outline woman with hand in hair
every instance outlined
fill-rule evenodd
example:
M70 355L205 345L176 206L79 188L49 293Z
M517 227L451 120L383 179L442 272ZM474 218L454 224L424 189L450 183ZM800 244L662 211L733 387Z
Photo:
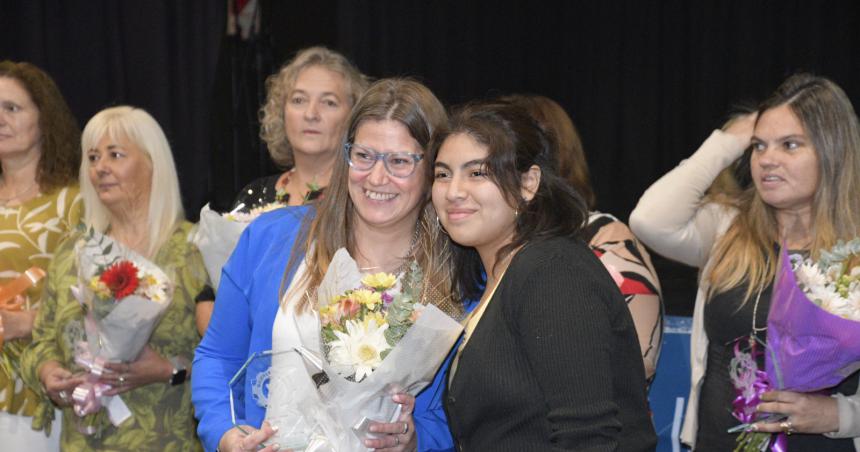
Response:
M732 415L735 391L728 372L737 338L767 340L767 322L780 247L815 259L839 240L851 240L860 233L860 184L860 127L854 109L843 90L826 78L799 73L788 78L754 113L734 119L724 130L716 130L693 155L652 185L643 195L629 220L634 233L658 253L701 269L691 337L692 374L690 395L681 438L696 450L733 451L738 433L726 433L739 423ZM784 416L781 421L755 425L762 431L808 434L788 436L787 441L789 450L855 450L855 444L849 438L860 436L857 426L858 406L856 398L858 379L857 372L826 395L773 392L764 394L759 410ZM748 148L752 184L733 197L730 192L706 197L707 190L721 172L743 156ZM757 366L764 369L763 358Z

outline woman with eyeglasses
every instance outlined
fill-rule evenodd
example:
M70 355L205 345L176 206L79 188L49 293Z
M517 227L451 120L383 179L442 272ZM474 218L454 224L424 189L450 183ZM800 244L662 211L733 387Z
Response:
M448 260L450 255L444 235L440 233L429 199L432 155L427 154L431 134L447 120L443 106L426 87L412 80L386 79L374 83L354 107L347 123L343 158L336 161L327 195L317 206L275 210L258 218L245 231L224 270L210 327L195 355L193 378L193 398L200 423L198 432L207 450L235 451L255 450L276 433L272 426L263 422L265 411L251 396L255 375L246 375L237 385L245 390L236 403L236 423L244 425L240 431L231 421L231 403L226 384L253 353L271 349L285 349L308 343L301 339L320 334L319 318L312 297L325 275L336 249L345 248L365 273L387 272L399 274L416 262L423 274L422 285L424 294L435 294L436 305L449 313L458 309L454 294L458 293ZM373 423L369 428L377 437L365 439L365 447L390 451L450 449L450 439L441 405L438 382L416 397L397 393L391 398L403 407L401 416L393 423ZM265 451L279 450L280 445L267 443Z

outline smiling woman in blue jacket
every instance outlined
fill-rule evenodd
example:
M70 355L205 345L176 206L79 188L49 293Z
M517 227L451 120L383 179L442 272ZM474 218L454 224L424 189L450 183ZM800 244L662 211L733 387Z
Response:
M422 269L425 292L434 291L438 306L449 312L459 311L458 289L449 260L448 242L440 231L429 197L432 155L427 152L433 130L446 122L444 107L426 87L412 80L388 79L377 81L359 100L351 114L345 135L344 158L336 162L327 195L312 215L310 207L285 208L263 215L247 228L224 268L212 320L195 356L193 379L193 398L199 423L198 432L207 450L254 450L275 433L263 420L266 411L250 396L253 376L245 378L235 408L237 424L249 426L247 435L233 426L227 383L252 353L272 349L273 336L280 341L303 330L318 328L316 315L309 311L309 298L290 294L315 293L337 248L346 248L361 268L397 273L414 262ZM439 377L415 399L407 394L395 394L392 400L402 405L402 414L396 422L372 425L371 430L382 435L365 441L366 447L396 451L411 450L447 450L453 447L440 400ZM262 450L277 450L273 444Z

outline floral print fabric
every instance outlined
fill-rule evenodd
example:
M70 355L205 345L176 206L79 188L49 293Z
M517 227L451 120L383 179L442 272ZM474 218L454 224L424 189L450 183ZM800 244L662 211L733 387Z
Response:
M104 412L88 416L87 425L95 425L100 432L88 437L76 430L78 419L70 408L63 409L63 426L61 445L63 450L138 451L171 451L202 450L194 431L195 427L188 383L172 386L165 381L136 388L121 395L133 416L117 427L110 424ZM61 245L49 270L42 307L36 320L33 333L33 342L22 357L22 369L25 381L36 388L41 384L38 375L38 367L47 360L57 360L66 368L75 371L73 341L83 335L83 311L68 289L78 282L74 245L82 233L76 233ZM163 357L181 356L190 360L199 339L194 321L194 306L193 297L207 282L206 272L198 250L188 240L191 224L184 221L151 260L162 269L176 286L173 299L147 344ZM48 423L53 412L45 413Z
M60 241L70 233L78 223L82 214L82 203L77 187L64 187L47 194L41 194L28 201L16 206L0 206L0 285L8 283L33 266L46 270ZM0 410L19 415L34 416L38 411L51 409L50 404L24 385L20 378L19 366L20 354L30 341L23 339L6 342L0 354ZM31 308L38 308L44 281L26 291L26 297ZM32 425L37 431L42 429L42 425Z

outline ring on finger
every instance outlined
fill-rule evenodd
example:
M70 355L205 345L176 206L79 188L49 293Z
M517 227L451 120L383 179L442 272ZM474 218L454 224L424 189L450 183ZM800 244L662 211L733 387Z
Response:
M403 425L403 432L402 430L401 434L407 434L409 430L409 426L408 422L404 422Z
M400 440L398 435L394 435L395 439L395 446L399 446L400 444Z
M68 401L68 395L65 390L58 392L58 394L59 398L63 401L65 402Z
M779 426L783 433L787 435L791 435L791 434L796 431L794 429L791 421L786 420L780 423Z
M123 374L121 374L118 379L118 382L121 384L119 385L124 385L126 381L125 375Z

